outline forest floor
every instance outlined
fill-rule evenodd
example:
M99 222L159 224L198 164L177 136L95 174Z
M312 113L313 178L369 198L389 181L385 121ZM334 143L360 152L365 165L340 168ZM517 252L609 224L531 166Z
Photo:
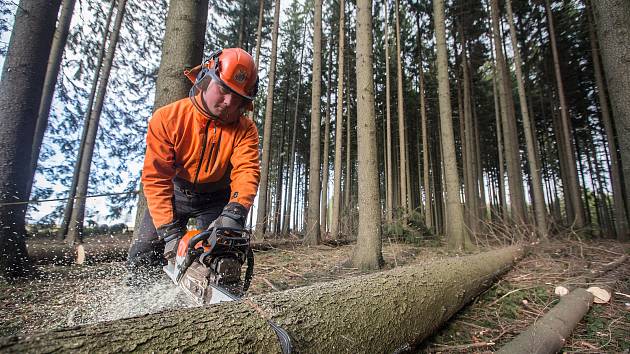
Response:
M555 286L566 283L580 283L580 275L587 275L630 252L630 245L608 240L589 241L557 240L543 246L538 245L532 253L522 260L487 291L458 313L434 335L413 351L419 353L493 352L538 319L558 302L558 297L554 293ZM39 277L12 284L0 283L0 336L30 333L157 312L173 308L195 306L163 275L140 290L125 286L126 272L122 261L85 265L38 265ZM307 247L288 242L256 252L255 276L248 294L253 295L356 276L364 273L344 265L352 251L352 245L326 245ZM620 266L597 278L597 283L610 285L616 293L608 304L594 305L579 324L566 344L564 351L579 353L630 352L630 259ZM386 240L382 246L386 270L397 266L418 265L454 255L435 245L435 241L417 245Z

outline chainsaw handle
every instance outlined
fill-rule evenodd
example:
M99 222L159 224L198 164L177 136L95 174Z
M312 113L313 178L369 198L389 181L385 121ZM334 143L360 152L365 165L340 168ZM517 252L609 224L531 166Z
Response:
M188 249L193 249L198 242L205 241L209 237L211 233L207 230L208 231L203 231L196 235L191 238L188 243Z

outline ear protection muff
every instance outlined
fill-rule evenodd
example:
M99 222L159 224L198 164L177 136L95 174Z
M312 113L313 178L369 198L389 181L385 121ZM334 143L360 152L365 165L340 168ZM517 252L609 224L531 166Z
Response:
M195 85L202 80L207 76L212 74L216 74L217 70L219 66L219 57L223 50L219 50L212 53L211 54L208 60L207 60L201 65L201 69L197 75L195 82ZM212 68L209 67L212 65Z

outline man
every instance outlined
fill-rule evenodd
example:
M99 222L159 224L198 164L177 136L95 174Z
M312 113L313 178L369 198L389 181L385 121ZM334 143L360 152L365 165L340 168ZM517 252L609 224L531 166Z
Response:
M258 79L256 66L250 54L239 48L228 48L213 54L207 62L184 74L194 83L188 97L157 109L149 122L146 142L147 146L142 177L143 186L148 208L140 225L140 229L129 250L128 265L133 275L143 270L162 266L167 258L174 257L179 239L185 234L189 218L195 217L197 229L204 230L213 222L217 226L244 227L246 217L256 194L260 177L257 129L253 121L244 114L253 108L252 102L257 92Z

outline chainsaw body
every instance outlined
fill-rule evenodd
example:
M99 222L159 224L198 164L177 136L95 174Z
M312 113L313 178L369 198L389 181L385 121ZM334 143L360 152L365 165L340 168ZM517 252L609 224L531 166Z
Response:
M251 250L249 233L245 231L226 228L212 228L205 231L193 230L188 232L180 239L175 257L168 260L168 264L163 268L167 275L187 293L196 302L202 305L235 300L242 296L249 286L253 272L253 254ZM242 277L242 267L247 262L247 266L244 277Z

